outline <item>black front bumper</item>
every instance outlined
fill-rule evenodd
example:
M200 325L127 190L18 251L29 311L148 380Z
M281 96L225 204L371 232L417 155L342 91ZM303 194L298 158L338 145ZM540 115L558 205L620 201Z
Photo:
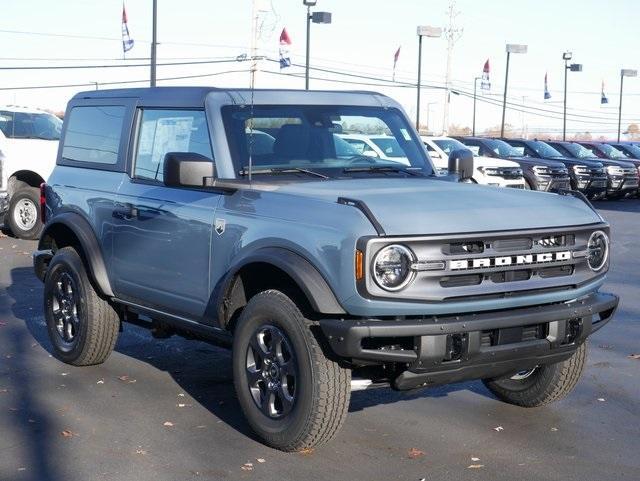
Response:
M589 335L599 329L611 319L618 305L618 297L612 294L594 293L583 298L571 302L472 314L392 320L365 319L361 320L325 319L320 321L320 326L332 349L339 357L346 358L356 363L401 363L403 371L392 381L396 389L408 389L429 385L449 383L468 379L489 378L534 367L538 365L558 362L568 358Z

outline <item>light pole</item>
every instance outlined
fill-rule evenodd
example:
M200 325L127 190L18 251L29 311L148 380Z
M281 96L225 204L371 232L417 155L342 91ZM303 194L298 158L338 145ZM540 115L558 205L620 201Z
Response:
M564 68L564 90L563 113L563 131L562 140L565 141L566 139L566 127L567 105L567 72L570 70L576 72L582 71L582 64L568 64L568 61L572 59L572 52L563 52Z
M421 68L422 46L422 38L423 36L435 38L441 37L442 33L442 29L438 27L428 26L417 26L417 34L419 39L418 54L418 63L417 86L417 95L416 118L416 130L419 131L420 125L420 107L421 85Z
M473 104L473 108L472 129L472 136L475 136L476 126L476 109L477 87L477 81L482 79L482 77L475 77L474 80L474 85Z
M623 93L623 81L624 77L637 77L639 71L628 69L622 69L620 73L620 85L619 108L618 126L617 137L617 141L620 142L621 128L622 101Z
M505 77L503 100L502 119L501 124L501 132L500 136L504 137L505 116L506 112L506 103L507 93L508 79L510 56L511 53L527 53L527 45L515 44L507 44L506 47L507 58L506 62Z
M317 0L303 0L303 4L307 7L306 22L306 55L305 78L305 90L309 90L309 81L310 59L310 40L311 22L322 24L330 24L332 20L332 14L329 12L311 12L310 8L317 4Z
M156 87L156 75L157 53L157 0L153 0L152 13L152 34L150 66L150 87Z

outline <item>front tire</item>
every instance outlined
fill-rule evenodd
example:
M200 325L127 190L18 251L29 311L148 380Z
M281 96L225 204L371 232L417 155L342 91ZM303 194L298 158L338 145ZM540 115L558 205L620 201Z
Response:
M586 344L582 343L569 359L558 363L539 366L533 370L506 377L482 380L486 387L502 401L523 407L539 407L561 399L570 393L576 385L583 371L586 359Z
M56 252L48 268L44 284L44 303L45 317L49 336L54 348L55 355L65 363L80 366L100 364L106 360L115 346L119 331L120 321L118 314L110 304L98 295L88 277L82 259L73 247L65 247Z
M30 240L37 239L40 235L43 227L40 210L40 193L39 189L24 184L15 191L11 197L9 205L9 209L6 215L7 223L12 233L18 238Z
M284 451L298 451L326 443L336 435L345 420L349 405L351 372L325 356L320 345L311 331L312 322L306 319L292 300L281 292L274 290L268 290L254 296L243 310L234 332L233 357L234 382L238 400L248 422L254 431L266 444Z

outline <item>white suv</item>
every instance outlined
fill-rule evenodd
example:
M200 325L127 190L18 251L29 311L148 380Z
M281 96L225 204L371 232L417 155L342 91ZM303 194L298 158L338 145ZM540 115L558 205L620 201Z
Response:
M55 166L62 121L54 115L41 110L10 106L0 106L0 217L16 237L27 239L36 239L42 230L42 224L39 205L40 199L39 187L49 176Z
M480 184L499 187L525 188L525 183L522 170L519 164L512 161L494 158L479 156L474 151L474 171L472 179L475 183ZM448 156L453 150L464 149L470 150L469 148L457 140L449 137L435 137L421 136L422 139L436 168L440 171L446 171L448 166Z

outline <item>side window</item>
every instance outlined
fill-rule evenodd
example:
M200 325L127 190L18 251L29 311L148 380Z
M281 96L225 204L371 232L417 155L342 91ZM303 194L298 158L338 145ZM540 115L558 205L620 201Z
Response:
M80 106L72 108L69 116L62 153L62 157L66 160L112 165L118 163L118 154L123 123L126 110L125 106Z
M162 181L165 154L169 152L184 152L197 153L207 157L213 159L209 134L204 111L186 110L143 110L138 139L134 173L134 177Z
M517 142L515 142L511 143L512 146L518 154L520 156L530 156L529 152L526 151L525 146Z

